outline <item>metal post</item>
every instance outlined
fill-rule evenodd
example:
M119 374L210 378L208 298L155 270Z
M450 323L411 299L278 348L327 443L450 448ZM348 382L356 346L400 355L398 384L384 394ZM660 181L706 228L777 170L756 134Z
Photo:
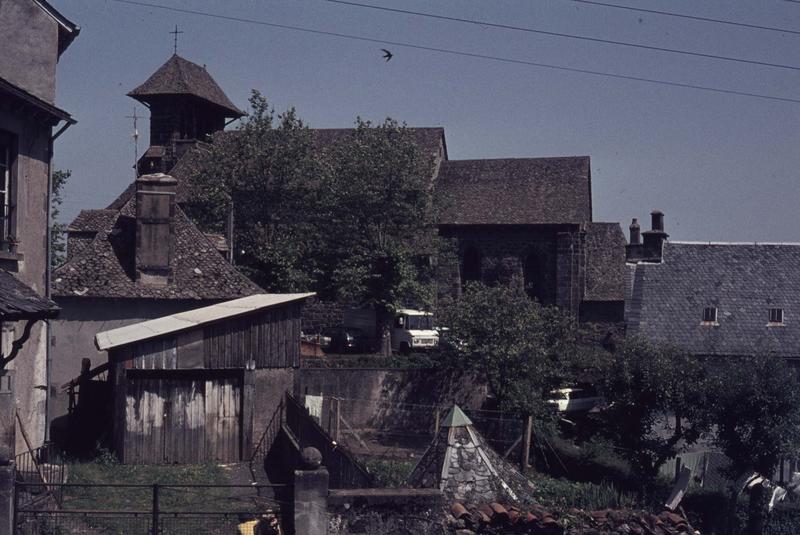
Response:
M338 443L340 440L341 416L341 398L333 398L335 401L335 419L334 438Z
M11 534L17 534L18 517L17 519L19 502L18 489L18 484L15 480L13 483L13 496L12 501L13 505L12 518ZM15 470L17 468L15 464L14 466Z
M530 453L530 447L532 432L532 423L533 421L532 416L528 416L526 420L525 427L524 438L521 447L521 469L524 474L529 467Z
M160 531L159 520L159 484L153 484L152 495L152 535L158 535Z

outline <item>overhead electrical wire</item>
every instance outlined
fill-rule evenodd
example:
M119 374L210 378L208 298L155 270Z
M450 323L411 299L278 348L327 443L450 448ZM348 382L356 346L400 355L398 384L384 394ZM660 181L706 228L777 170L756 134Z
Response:
M597 76L668 86L756 98L766 100L800 104L800 98L781 97L765 94L679 82L605 72L530 61L443 48L420 45L412 43L380 39L282 24L247 18L231 16L195 10L161 5L137 0L111 0L119 3L211 18L258 25L313 34L407 48L494 61Z
M800 31L783 28L751 24L720 19L683 14L671 12L649 9L633 7L593 0L569 0L573 2L612 8L637 12L682 18L686 19L741 27L789 34L800 35ZM800 0L787 0L787 1L800 3Z
M488 27L578 40L670 53L733 62L800 71L800 66L773 63L769 62L685 50L669 48L630 42L605 39L581 35L497 23L481 20L467 19L409 10L379 6L344 0L325 0L330 3L394 13L410 15L447 21L458 22Z

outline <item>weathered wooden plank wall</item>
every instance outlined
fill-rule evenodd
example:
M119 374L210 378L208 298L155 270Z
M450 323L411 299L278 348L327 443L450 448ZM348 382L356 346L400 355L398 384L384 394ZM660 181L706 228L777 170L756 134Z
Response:
M252 360L257 368L299 367L300 314L298 304L265 311L259 314L207 326L204 330L205 368L244 368Z
M133 346L133 367L136 369L175 369L178 367L177 362L177 346L175 337L164 337L141 342Z
M212 377L146 376L134 375L128 377L125 403L124 462L141 464L223 462L235 462L241 460L241 412L242 378L235 376Z

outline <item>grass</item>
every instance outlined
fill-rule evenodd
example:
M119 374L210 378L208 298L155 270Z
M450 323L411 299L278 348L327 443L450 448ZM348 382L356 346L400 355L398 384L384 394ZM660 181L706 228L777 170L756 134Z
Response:
M131 465L119 464L112 457L101 455L92 462L77 463L69 465L69 483L93 485L104 484L135 485L223 485L228 483L224 470L219 466L211 464L197 465ZM152 509L152 487L68 487L64 493L64 509L117 509L146 511ZM230 495L230 489L207 488L179 489L165 488L160 490L159 502L161 509L186 510L219 506L222 491Z

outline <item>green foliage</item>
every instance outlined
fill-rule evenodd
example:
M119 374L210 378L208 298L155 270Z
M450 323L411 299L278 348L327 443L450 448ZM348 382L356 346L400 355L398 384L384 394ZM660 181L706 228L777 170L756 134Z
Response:
M321 173L321 166L314 156L311 133L292 109L277 117L260 94L254 92L250 99L251 112L241 127L234 133L217 133L203 149L190 174L196 195L195 202L188 209L190 216L205 230L223 231L229 209L233 207L235 257L240 267L260 285L270 291L299 291L309 289L313 284L318 269L316 245L323 239L319 233L316 189L312 186Z
M669 459L675 456L683 445L695 443L707 427L707 420L698 416L698 409L704 405L705 378L702 367L696 359L668 347L655 346L639 339L628 339L611 356L602 379L603 391L609 406L603 414L605 432L619 448L620 454L628 461L634 474L642 482L642 491L647 492L655 481L660 467ZM665 424L674 416L674 425L670 433L664 433Z
M375 306L384 332L396 306L407 304L427 306L433 302L433 262L438 245L434 225L431 176L432 159L420 151L409 129L390 119L378 125L358 119L353 134L322 150L315 146L312 134L292 109L277 117L259 92L251 96L251 112L237 132L217 133L205 147L190 174L196 194L195 205L188 208L190 216L204 229L222 231L229 209L233 210L235 260L241 269L269 292L314 291L324 298L342 298Z
M397 488L406 486L408 478L413 470L416 462L392 459L368 459L364 461L367 471L374 477L375 486L381 488Z
M443 322L449 326L450 352L444 356L454 365L467 370L473 370L485 377L502 410L521 415L534 415L538 418L550 417L553 411L544 403L545 394L564 381L562 356L569 352L572 345L572 321L570 317L554 308L542 306L528 297L518 285L490 287L479 283L470 283L461 298L441 310Z
M572 508L577 508L587 510L599 510L613 508L632 508L639 505L634 495L620 491L613 485L606 483L597 484L593 483L584 483L552 478L539 475L536 479L536 492L535 496L538 503L546 508L564 512Z
M50 266L53 270L65 261L67 244L65 234L67 225L58 221L61 206L63 202L63 190L67 181L71 176L71 170L57 170L52 173L51 194L51 209L50 244L51 251Z
M793 454L800 445L800 390L796 371L782 359L771 355L759 355L726 361L718 365L712 376L711 391L705 414L706 418L716 425L715 443L731 461L731 475L733 479L752 471L768 475L774 474L781 457ZM748 514L748 533L761 534L767 518L767 493L762 486L756 485L750 493L750 504Z

